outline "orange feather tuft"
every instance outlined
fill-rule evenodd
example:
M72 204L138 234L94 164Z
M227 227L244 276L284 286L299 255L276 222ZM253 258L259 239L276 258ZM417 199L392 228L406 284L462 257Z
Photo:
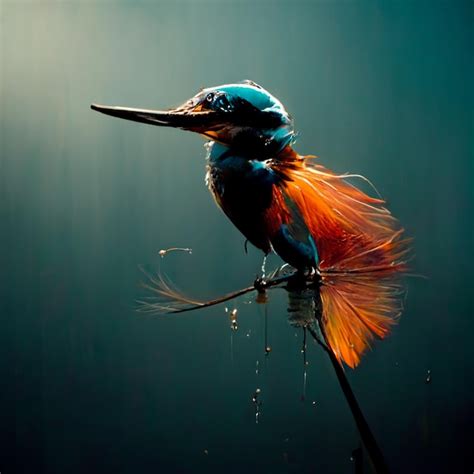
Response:
M402 237L403 231L398 222L383 205L384 200L371 197L345 180L351 175L337 175L318 164L310 164L308 160L314 157L301 157L288 146L281 159L272 163L272 168L284 177L280 187L290 201L296 205L315 241L319 256L319 266L321 270L355 270L360 271L389 270L396 271L403 270L405 266L403 259L408 250L408 240Z
M401 285L392 277L381 278L377 273L362 274L355 276L327 274L322 273L322 285L320 290L323 312L322 318L327 340L331 349L339 361L343 361L353 369L359 364L361 356L370 346L371 341L376 337L382 339L389 333L391 326L395 324L401 313L402 307L400 295L402 291Z

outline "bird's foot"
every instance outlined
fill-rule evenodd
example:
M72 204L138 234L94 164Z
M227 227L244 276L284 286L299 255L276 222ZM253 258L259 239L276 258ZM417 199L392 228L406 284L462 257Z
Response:
M312 279L312 280L317 282L320 281L321 277L321 273L318 267L312 267L309 271L308 275L308 279Z
M309 285L311 286L315 284L319 285L321 278L321 274L318 268L313 267L302 270L298 270L291 278L289 282L292 286L297 287L305 287Z
M256 291L260 294L262 294L266 292L267 286L267 282L265 278L263 277L257 277L254 282L254 287Z

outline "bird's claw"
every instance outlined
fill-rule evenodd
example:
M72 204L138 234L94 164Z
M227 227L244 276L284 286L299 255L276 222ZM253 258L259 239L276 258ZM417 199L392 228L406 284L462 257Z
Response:
M257 277L254 282L254 287L256 291L260 294L262 294L266 292L267 285L267 281L262 277Z

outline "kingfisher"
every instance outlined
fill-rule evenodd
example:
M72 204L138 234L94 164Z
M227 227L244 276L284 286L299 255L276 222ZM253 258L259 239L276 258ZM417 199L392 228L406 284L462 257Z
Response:
M118 118L164 127L172 127L197 133L206 139L207 161L206 183L217 204L247 240L266 255L273 251L305 277L324 278L330 282L331 274L340 280L350 274L370 275L371 282L376 278L386 278L404 271L406 267L407 239L403 237L404 230L387 209L383 198L370 196L348 180L362 175L338 174L324 167L315 156L298 154L293 147L296 137L293 120L279 100L255 82L247 81L205 88L178 107L167 110L154 110L91 104L93 110ZM332 316L326 327L328 339L338 358L354 367L373 336L384 337L393 321L390 298L371 301L371 284L356 288L348 280L346 290L359 292L364 304L358 307L347 293L344 297L344 287L338 286L339 299L328 298L326 304Z

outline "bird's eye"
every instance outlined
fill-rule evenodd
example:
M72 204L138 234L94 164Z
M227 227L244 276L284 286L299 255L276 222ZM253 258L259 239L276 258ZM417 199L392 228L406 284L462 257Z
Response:
M214 93L208 93L206 97L207 102L212 102L214 98Z

